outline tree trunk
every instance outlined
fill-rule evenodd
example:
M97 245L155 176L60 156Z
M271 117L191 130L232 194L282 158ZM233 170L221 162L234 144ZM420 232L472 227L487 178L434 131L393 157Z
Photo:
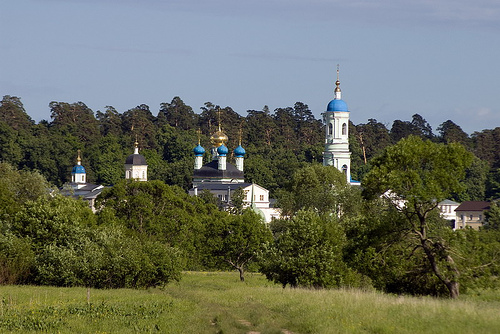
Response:
M243 267L239 267L236 269L238 269L240 277L240 281L244 282L245 280L244 275L244 271Z
M438 261L434 252L430 244L430 240L427 239L427 235L426 214L420 214L417 212L420 224L420 230L416 233L420 239L421 245L431 266L432 270L436 276L448 289L450 294L450 298L456 299L459 295L459 282L457 281L460 274L452 257L448 253L446 256L446 260L448 267L455 274L451 274L451 278L444 276L440 269L438 265Z
M454 279L449 279L443 276L440 269L439 269L437 261L433 253L426 240L420 240L425 253L430 263L432 269L434 273L445 285L449 291L451 298L455 299L459 297L459 283ZM459 275L458 269L454 265L453 259L448 255L447 260L450 266L453 266L452 270L455 271L456 275Z
M446 284L446 285L450 293L450 298L455 299L459 297L459 282L453 281L451 281Z

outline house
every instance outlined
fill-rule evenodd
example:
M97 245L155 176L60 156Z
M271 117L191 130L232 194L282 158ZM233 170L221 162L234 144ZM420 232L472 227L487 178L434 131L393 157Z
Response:
M484 224L485 220L485 211L489 210L490 206L490 202L484 201L467 201L460 204L455 210L456 216L456 220L455 224L454 229L462 229L468 227L470 227L477 230Z
M451 227L455 229L456 215L456 214L455 210L459 207L460 203L450 200L447 199L439 203L438 204L438 208L440 212L441 217L450 222L450 227Z

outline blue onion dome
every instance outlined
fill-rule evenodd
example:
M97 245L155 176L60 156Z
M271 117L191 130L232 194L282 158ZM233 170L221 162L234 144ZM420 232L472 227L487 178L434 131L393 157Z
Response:
M195 155L196 156L200 156L204 155L205 151L205 150L199 143L193 150L193 151Z
M342 112L346 112L348 111L347 104L341 99L335 99L331 101L330 101L327 107L327 111L335 112L338 111Z
M85 168L81 165L75 165L72 170L72 173L77 174L84 174L86 173Z
M240 144L233 152L236 158L237 157L242 157L244 156L246 152L242 146Z
M228 148L223 144L221 144L217 149L217 153L221 156L226 156L228 152Z

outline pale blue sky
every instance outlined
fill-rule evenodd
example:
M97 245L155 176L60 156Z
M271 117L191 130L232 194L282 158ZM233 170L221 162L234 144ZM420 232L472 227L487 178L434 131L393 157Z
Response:
M364 123L372 117L391 127L394 119L408 120L417 112L430 122L435 132L438 125L450 118L468 133L500 126L500 0L425 0L421 1L389 0L215 0L0 0L0 95L19 96L31 117L37 121L50 118L49 101L73 102L82 101L96 112L110 105L123 112L145 102L156 116L161 102L169 102L178 95L197 112L204 102L228 106L245 116L248 109L261 110L265 104L272 108L292 106L297 100L306 103L318 118L333 97L336 63L340 63L341 87L354 124Z

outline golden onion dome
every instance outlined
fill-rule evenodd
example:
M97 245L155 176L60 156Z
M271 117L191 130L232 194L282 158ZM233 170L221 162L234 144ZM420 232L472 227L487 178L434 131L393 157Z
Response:
M220 129L214 133L210 138L210 141L214 147L218 147L227 142L228 138L226 134L224 134Z

